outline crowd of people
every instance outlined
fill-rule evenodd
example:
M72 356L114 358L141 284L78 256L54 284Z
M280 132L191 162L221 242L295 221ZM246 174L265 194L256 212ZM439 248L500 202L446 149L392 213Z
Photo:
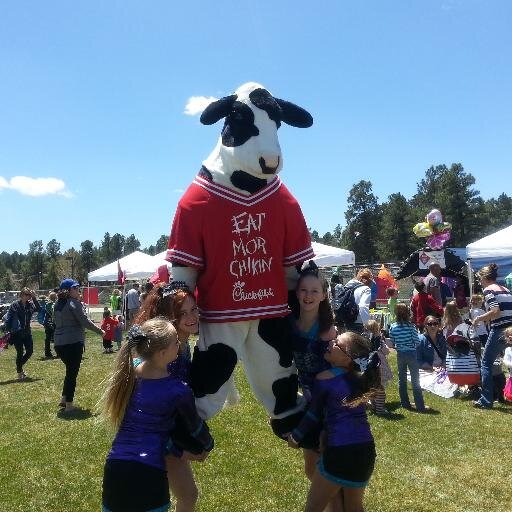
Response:
M476 408L491 409L495 401L504 402L505 376L503 370L504 363L512 374L512 366L509 362L512 355L512 333L512 295L508 289L497 283L498 269L495 263L482 267L476 275L483 293L473 295L467 308L466 298L446 298L452 293L444 291L440 264L434 260L429 265L429 273L424 279L415 281L414 294L409 304L398 301L398 291L394 288L387 288L388 308L391 320L388 336L390 346L396 351L400 401L403 408L424 412L430 410L424 403L420 380L420 370L428 372L447 372L450 381L460 386L455 394L467 393L475 397L473 404ZM363 269L343 287L335 276L333 292L335 308L339 295L351 285L354 289L354 299L359 307L359 316L355 323L347 322L344 328L358 332L366 332L371 337L375 336L376 328L373 323L364 320L370 317L370 282L374 280L369 269ZM415 403L410 402L407 392L407 378L409 374ZM455 297L461 288L459 281L456 286Z
M371 315L373 274L369 269L362 269L344 287L334 275L330 287L325 277L312 261L302 269L296 288L296 301L291 305L288 334L301 392L307 405L302 421L284 437L291 448L303 450L305 476L311 481L305 511L362 511L364 492L374 469L377 452L366 412L385 417L392 414L386 408L386 387L393 378L387 356L396 352L400 403L406 409L427 412L419 379L419 371L435 372L446 371L450 359L471 351L480 365L481 381L468 387L476 395L475 407L489 409L504 397L496 387L497 366L504 359L512 364L512 293L496 282L498 268L492 264L478 271L483 295L473 295L465 323L455 301L448 301L443 307L438 265L432 264L428 277L414 286L416 292L409 305L399 300L397 289L387 289L388 307L393 321L387 333ZM59 405L65 413L76 411L74 396L85 343L85 329L101 335L105 353L113 352L113 341L117 343L118 357L103 399L104 414L118 428L105 464L103 483L103 508L106 512L169 510L171 490L177 512L194 511L199 493L190 461L204 461L215 445L207 425L198 415L190 386L192 357L190 337L199 333L199 313L194 294L183 282L161 283L140 293L140 285L134 284L122 305L122 294L115 288L100 327L88 319L80 299L80 284L72 279L64 279L57 290L41 303L32 290L22 289L19 300L11 305L5 319L16 353L16 369L19 381L27 378L23 367L34 352L30 321L34 313L44 311L41 319L45 332L45 357L52 358L51 343L66 369ZM347 296L357 308L344 319L336 312L347 305ZM407 374L411 379L414 402L409 401ZM124 337L123 308L126 312L128 332ZM141 492L127 493L125 489L134 487Z

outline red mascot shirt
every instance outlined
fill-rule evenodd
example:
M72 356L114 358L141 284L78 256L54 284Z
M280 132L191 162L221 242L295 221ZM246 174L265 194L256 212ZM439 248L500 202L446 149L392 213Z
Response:
M202 320L209 322L232 322L283 316L288 314L286 281L283 267L295 265L313 257L309 233L299 205L278 177L257 193L247 196L197 176L178 204L171 231L166 260L198 269L198 303Z

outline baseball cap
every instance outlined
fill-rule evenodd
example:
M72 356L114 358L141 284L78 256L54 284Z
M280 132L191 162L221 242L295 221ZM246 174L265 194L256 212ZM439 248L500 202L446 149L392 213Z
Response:
M60 287L58 287L62 290L68 290L74 287L79 287L80 283L70 278L66 278L60 283Z

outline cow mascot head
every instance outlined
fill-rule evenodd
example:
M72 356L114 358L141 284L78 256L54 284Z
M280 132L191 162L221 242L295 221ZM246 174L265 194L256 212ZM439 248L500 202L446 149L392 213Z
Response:
M218 143L179 202L172 226L167 257L173 263L173 279L185 281L192 290L196 287L201 320L199 339L195 349L191 370L191 382L200 416L208 419L221 410L225 403L236 396L232 374L238 359L242 360L251 387L272 418L276 432L286 431L304 407L300 399L289 334L288 284L297 274L296 267L313 256L309 233L298 203L277 176L284 163L278 138L278 130L282 123L301 128L310 127L313 122L311 115L299 106L275 97L258 83L247 83L238 88L233 94L213 102L201 114L201 123L208 125L225 120Z

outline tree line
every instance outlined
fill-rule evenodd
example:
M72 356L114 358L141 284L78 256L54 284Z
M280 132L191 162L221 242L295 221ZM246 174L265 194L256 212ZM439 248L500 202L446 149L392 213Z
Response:
M426 170L424 178L418 183L416 192L409 200L400 192L393 193L383 202L375 195L371 181L362 180L352 186L348 195L348 206L345 214L345 228L338 224L332 232L328 232L321 236L316 230L311 231L312 240L352 250L356 255L357 263L372 263L390 261L402 261L413 252L425 246L425 239L420 239L413 234L412 229L416 223L424 221L427 213L435 207L442 212L444 221L452 224L451 239L445 247L462 247L500 229L512 224L512 198L503 192L496 198L484 200L474 187L476 180L471 174L466 172L460 163L454 163L449 167L442 165L433 166Z
M117 233L113 235L106 231L100 244L96 247L90 239L81 242L78 249L72 248L61 251L61 244L55 239L50 240L45 246L42 240L37 240L30 243L28 252L24 254L15 251L11 254L5 251L0 254L0 290L15 290L27 286L38 289L52 289L65 277L72 277L81 282L87 282L87 273L137 250L141 250L151 255L155 255L167 249L168 235L161 235L154 245L141 249L141 244L134 234L127 236Z
M452 224L451 239L446 246L461 247L493 232L512 224L512 198L503 192L496 198L484 200L475 188L475 178L464 170L463 165L454 163L449 168L445 165L433 166L426 170L424 178L418 183L416 192L409 200L400 192L393 193L383 202L375 195L371 181L362 180L352 186L349 192L344 227L339 223L332 231L320 236L316 230L310 229L312 240L354 251L358 263L374 263L384 261L402 261L411 253L424 245L424 239L417 238L412 231L413 225L424 220L425 216L434 207L442 212L445 221ZM78 249L61 250L61 244L54 238L44 245L42 239L30 242L28 254L0 252L0 290L12 290L27 286L42 289L51 289L64 277L72 277L82 282L87 282L87 273L137 250L153 255L166 250L169 236L162 234L154 245L141 249L141 244L134 234L127 236L106 232L98 247L90 240L81 241Z

